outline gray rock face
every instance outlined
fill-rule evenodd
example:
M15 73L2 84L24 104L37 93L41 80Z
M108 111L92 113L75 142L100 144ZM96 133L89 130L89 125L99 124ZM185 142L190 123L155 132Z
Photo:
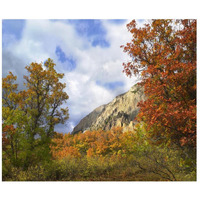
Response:
M75 127L74 128L72 132L72 134L79 133L77 132L88 130L86 129L90 129L90 126L91 128L93 122L96 120L100 113L102 113L102 112L104 109L106 105L101 105L103 106L100 106L94 110L81 120L77 126Z
M115 98L109 103L105 105L103 105L97 108L81 120L79 124L75 127L72 133L73 134L74 134L80 131L84 132L84 131L88 129L91 130L96 130L100 128L104 130L108 130L112 128L113 127L122 127L126 130L128 129L132 130L134 123L134 119L138 113L139 109L137 105L141 100L145 100L144 92L143 88L142 88L136 84L127 92L118 96Z

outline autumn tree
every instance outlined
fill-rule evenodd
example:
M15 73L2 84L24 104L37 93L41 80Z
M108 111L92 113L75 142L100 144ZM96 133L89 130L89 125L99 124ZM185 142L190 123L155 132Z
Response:
M151 20L142 27L138 27L135 20L134 20L127 25L128 30L132 35L132 40L124 46L122 46L124 50L132 59L128 62L123 64L125 73L129 76L138 75L142 78L140 83L144 88L147 100L139 104L140 108L140 112L137 120L146 122L148 126L147 126L152 139L170 144L171 143L175 143L179 146L188 146L192 148L196 146L196 20Z
M2 91L2 150L3 158L8 157L14 165L17 165L19 158L18 154L19 152L21 142L18 140L21 140L22 134L21 135L22 128L24 124L24 113L23 111L19 109L19 100L20 98L17 92L17 88L18 86L15 82L17 78L17 77L12 74L10 71L8 76L2 79L2 86L3 90Z
M5 78L3 78L3 120L4 140L13 147L13 141L18 142L22 148L17 151L25 151L27 155L24 155L26 164L30 164L34 160L38 160L48 156L50 152L49 145L54 134L54 129L56 124L63 123L68 119L68 108L62 105L67 102L68 97L67 93L64 91L66 84L60 81L64 76L65 74L57 73L55 69L55 65L51 59L48 59L44 64L32 63L28 66L26 68L28 72L28 76L24 76L26 89L19 92L17 90L17 84L13 83L18 78L11 73Z

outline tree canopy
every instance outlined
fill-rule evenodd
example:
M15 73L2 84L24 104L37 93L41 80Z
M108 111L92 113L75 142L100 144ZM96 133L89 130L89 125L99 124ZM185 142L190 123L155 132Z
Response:
M66 84L60 81L65 74L57 73L55 69L55 63L49 58L44 64L32 63L28 66L25 67L28 72L28 76L24 76L25 81L24 84L26 89L22 91L17 92L17 84L15 84L16 77L10 71L8 76L4 78L2 82L3 92L2 110L3 116L3 148L8 156L16 165L20 163L29 164L34 160L41 159L40 156L47 157L50 152L49 145L54 134L54 128L56 124L63 123L68 119L68 108L63 106L69 97L65 91ZM41 155L40 152L44 152Z
M147 95L147 100L139 103L140 109L141 107L138 119L144 121L148 124L149 132L151 129L151 136L157 141L161 141L174 142L181 146L186 145L196 147L196 20L153 20L141 27L137 27L136 21L134 20L127 25L129 31L132 35L132 39L130 42L123 46L124 51L131 57L131 61L123 64L126 75L131 77L133 74L142 76L140 84L144 86L146 97Z

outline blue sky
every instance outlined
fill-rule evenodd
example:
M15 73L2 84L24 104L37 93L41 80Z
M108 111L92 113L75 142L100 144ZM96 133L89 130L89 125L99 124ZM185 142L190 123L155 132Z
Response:
M75 70L76 66L76 61L73 57L69 55L69 56L65 54L65 53L61 48L60 46L57 46L55 52L58 58L58 62L59 61L64 64L66 70L69 71Z
M66 74L63 80L67 84L66 91L69 96L68 104L70 117L67 123L63 126L60 125L56 127L56 131L65 133L72 131L73 127L85 116L94 109L100 105L108 103L116 96L124 92L128 91L131 86L135 83L136 79L127 78L122 72L123 68L121 63L126 62L130 59L119 46L125 44L131 40L131 34L126 30L126 25L130 20L119 19L113 20L81 20L3 20L2 25L2 45L3 77L10 71L17 75L20 88L23 88L23 76L26 72L24 67L32 62L43 62L49 57L53 59L56 64L56 71Z
M96 83L98 85L102 87L105 87L107 89L111 90L111 91L119 87L123 87L124 86L124 82L123 81L119 81L107 82L102 83L102 82L97 80Z
M25 20L3 20L2 23L2 32L3 36L8 35L12 35L18 39L18 40L21 39L22 36L22 32L24 28L25 24Z
M79 35L79 36L84 38L94 46L94 47L99 46L102 48L106 48L110 46L110 44L108 40L106 40L106 30L103 25L101 20L82 19L81 19L79 20L69 20L70 23L74 25L75 29Z

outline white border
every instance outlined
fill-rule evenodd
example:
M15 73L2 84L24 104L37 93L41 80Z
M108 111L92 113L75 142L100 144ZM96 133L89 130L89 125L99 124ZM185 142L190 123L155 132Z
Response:
M199 7L196 0L184 1L185 0L177 1L173 0L163 1L158 0L142 1L125 0L121 1L111 0L112 1L104 0L70 0L72 1L60 0L53 1L47 0L27 0L2 0L0 4L0 15L1 19L85 19L89 18L96 19L140 19L163 18L191 18L198 19ZM0 182L0 198L8 200L13 199L17 200L30 199L52 199L56 200L67 199L90 199L94 200L113 199L138 199L136 200L145 199L160 199L165 200L174 199L178 199L182 200L187 199L197 199L200 194L198 191L199 187L199 181L195 182L10 182ZM2 64L2 48L0 51ZM198 86L200 76L198 71ZM199 97L199 88L198 90L197 97ZM0 40L2 45L2 35ZM197 124L199 128L199 118ZM2 23L0 26L2 31ZM199 108L197 112L199 114Z

